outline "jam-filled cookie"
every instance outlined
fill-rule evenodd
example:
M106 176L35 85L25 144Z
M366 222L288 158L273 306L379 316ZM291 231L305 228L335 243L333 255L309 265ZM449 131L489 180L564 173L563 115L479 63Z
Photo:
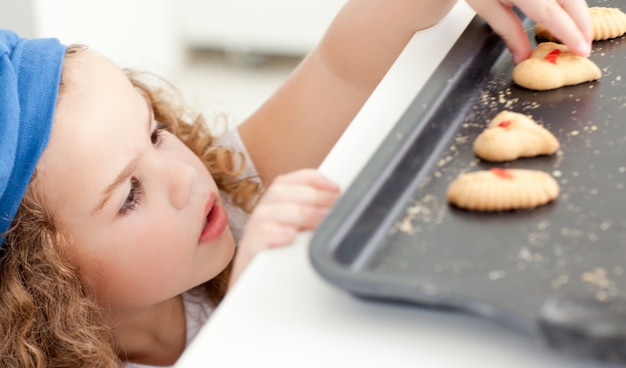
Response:
M447 198L450 203L460 208L474 211L491 212L521 209L530 209L547 204L558 197L560 189L556 180L550 175L544 172L535 170L491 168L491 169L462 174L448 186Z
M493 118L487 127L476 139L473 145L473 149L476 155L484 160L495 162L509 161L524 157L532 157L542 155L549 155L555 153L559 147L559 143L556 137L552 133L529 117L523 114L509 111L502 111Z
M593 40L598 41L610 39L622 36L626 33L626 14L618 8L600 7L591 7L589 9L593 31ZM535 26L535 33L538 39L552 41L559 41L556 37L549 32L543 23L537 23Z
M602 74L601 70L594 62L587 58L576 55L570 52L567 46L552 42L545 42L538 45L532 52L531 57L521 62L514 67L513 74L513 81L520 86L534 90L547 90L559 88L565 86L574 85L599 79Z

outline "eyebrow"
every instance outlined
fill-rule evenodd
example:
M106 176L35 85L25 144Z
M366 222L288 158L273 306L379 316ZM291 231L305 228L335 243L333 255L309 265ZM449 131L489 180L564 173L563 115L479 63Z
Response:
M106 204L110 199L114 191L131 177L133 172L135 171L138 164L138 158L133 158L128 164L120 173L112 183L107 186L103 193L101 200L91 213L93 214L102 210ZM150 134L153 118L153 111L149 101L147 101L148 111L149 109L148 120L148 134Z
M95 213L102 210L102 209L110 199L112 195L116 188L117 188L129 179L132 175L136 168L138 163L138 159L136 158L131 160L128 165L124 168L112 183L108 185L106 189L104 190L102 199L94 209L91 213Z

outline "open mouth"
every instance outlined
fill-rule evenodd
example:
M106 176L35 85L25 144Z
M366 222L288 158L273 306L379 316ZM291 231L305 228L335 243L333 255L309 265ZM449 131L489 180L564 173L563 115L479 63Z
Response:
M201 244L202 243L207 243L212 241L219 237L223 233L227 226L228 222L228 217L225 209L216 202L215 202L209 211L205 219L204 226L199 240Z
M216 211L215 205L214 205L209 212L205 219L205 229L209 223L214 219Z

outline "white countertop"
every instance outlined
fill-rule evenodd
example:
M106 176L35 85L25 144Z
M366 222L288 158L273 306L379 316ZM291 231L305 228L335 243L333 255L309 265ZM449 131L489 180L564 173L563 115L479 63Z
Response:
M484 319L453 312L424 309L413 306L363 300L355 297L322 279L311 266L307 247L312 234L302 234L292 246L264 252L256 257L180 360L176 367L329 367L520 367L607 367L598 363L580 360L548 349L539 340ZM415 35L321 167L322 171L346 189L393 126L473 17L474 13L462 0L438 25Z

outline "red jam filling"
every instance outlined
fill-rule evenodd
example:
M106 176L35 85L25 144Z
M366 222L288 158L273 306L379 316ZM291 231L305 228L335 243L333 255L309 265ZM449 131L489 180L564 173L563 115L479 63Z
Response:
M555 49L547 55L545 57L546 60L554 64L556 64L558 56L562 53L561 52L559 49Z
M500 177L504 178L509 179L513 178L513 174L509 171L505 169L499 168L491 168L490 171L494 174Z
M504 128L508 128L512 123L511 121L503 121L498 124L498 127Z

